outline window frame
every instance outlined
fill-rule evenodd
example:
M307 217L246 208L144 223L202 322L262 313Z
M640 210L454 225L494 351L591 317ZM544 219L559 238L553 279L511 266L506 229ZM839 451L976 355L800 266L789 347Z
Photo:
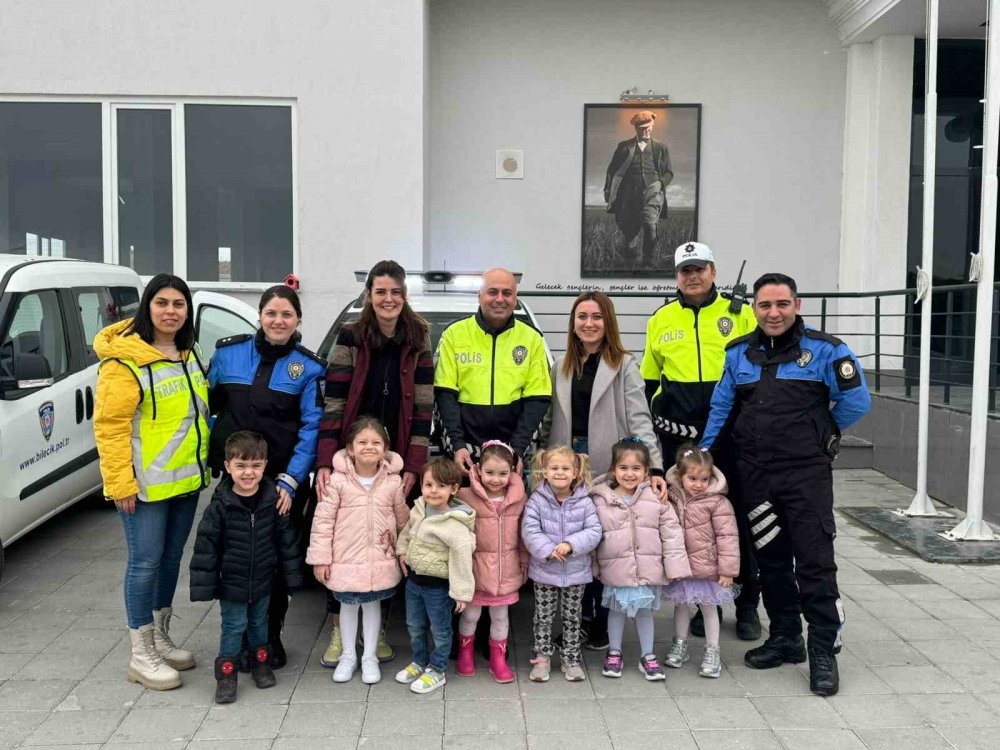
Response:
M86 369L83 355L76 347L72 346L72 340L83 337L78 323L68 313L67 305L68 301L63 288L45 287L26 291L9 293L0 318L0 344L2 344L19 309L23 299L30 296L50 293L54 294L62 329L66 361L64 370L61 374L52 376L52 386ZM14 387L3 391L0 401L15 401L40 390L36 388L23 389Z
M102 127L102 175L104 262L118 265L120 255L118 231L117 109L169 109L172 114L171 142L173 228L174 232L172 273L187 280L191 288L218 291L262 291L284 280L280 279L259 282L207 281L187 278L187 214L185 150L185 105L252 106L288 107L290 111L292 219L291 224L291 273L299 274L298 179L298 121L297 100L293 98L239 97L193 97L9 94L0 96L0 102L19 103L97 103L101 105ZM145 284L152 276L140 276Z

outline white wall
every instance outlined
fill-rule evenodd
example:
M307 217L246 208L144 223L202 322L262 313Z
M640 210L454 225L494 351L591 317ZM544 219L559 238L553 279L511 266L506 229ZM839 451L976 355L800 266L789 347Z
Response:
M838 278L846 57L822 2L799 0L634 0L433 0L430 5L429 238L428 263L456 269L504 264L524 270L526 288L545 282L579 282L583 103L616 102L621 91L632 86L669 94L673 102L703 104L699 238L712 246L721 264L719 282L731 284L741 258L751 259L746 272L751 280L766 270L781 270L797 277L803 290L833 290ZM494 179L494 149L524 148L525 180Z
M335 315L358 288L351 272L387 256L415 266L423 261L425 0L381 0L371 3L300 0L278 3L267 0L174 0L168 4L127 0L4 0L0 18L0 93L83 95L289 97L298 101L298 243L307 343L316 344Z

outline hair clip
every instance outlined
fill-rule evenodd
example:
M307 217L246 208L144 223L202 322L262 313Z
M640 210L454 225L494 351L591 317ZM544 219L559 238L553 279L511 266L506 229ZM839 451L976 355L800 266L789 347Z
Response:
M623 437L619 439L618 443L633 444L643 444L643 440L636 436L632 435L628 435Z
M504 448L510 452L511 454L515 453L514 449L508 444L500 440L488 440L481 445L481 449L485 449L489 447L495 446L499 446Z
M693 455L694 451L692 449L688 449L682 453L682 457L687 457L691 455Z

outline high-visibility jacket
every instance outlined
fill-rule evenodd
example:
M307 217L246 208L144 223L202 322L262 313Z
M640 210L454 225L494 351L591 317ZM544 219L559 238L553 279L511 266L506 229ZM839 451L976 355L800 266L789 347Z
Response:
M489 330L478 311L474 316L454 322L442 334L437 352L434 384L436 401L449 450L477 447L490 438L507 441L521 455L528 448L532 437L548 410L552 394L549 364L542 336L537 330L513 318L499 331Z
M641 371L644 380L659 383L650 404L654 425L658 432L678 438L696 440L704 431L715 386L722 376L727 343L755 329L756 322L749 304L745 304L739 314L729 312L730 301L714 290L708 300L697 308L685 302L682 296L660 307L648 321L645 348Z
M136 335L120 335L131 321L122 321L99 331L94 342L94 350L102 360L98 377L94 427L106 497L117 500L137 493L140 500L154 502L198 491L208 485L210 478L207 462L208 448L208 382L195 351L181 352L181 361L166 360L162 353Z

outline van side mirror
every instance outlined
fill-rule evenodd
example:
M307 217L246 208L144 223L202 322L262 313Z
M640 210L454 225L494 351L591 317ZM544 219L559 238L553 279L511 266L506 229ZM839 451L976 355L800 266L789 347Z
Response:
M18 389L35 389L50 386L54 382L48 361L43 355L35 353L22 353L15 356L13 362L14 379Z

